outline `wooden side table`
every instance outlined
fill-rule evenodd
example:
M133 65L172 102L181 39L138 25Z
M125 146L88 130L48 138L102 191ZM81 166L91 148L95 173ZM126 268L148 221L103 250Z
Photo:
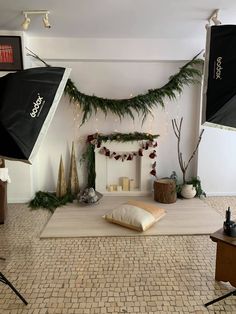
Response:
M230 237L226 235L223 233L223 229L221 229L210 235L211 240L217 243L216 262L215 275L215 279L218 281L230 282L232 286L236 287L236 237Z
M217 243L216 261L215 274L215 280L220 281L229 282L232 286L236 287L236 237L231 237L224 235L223 228L210 235L211 240ZM236 295L236 289L216 299L205 304L206 307L227 297L231 295Z

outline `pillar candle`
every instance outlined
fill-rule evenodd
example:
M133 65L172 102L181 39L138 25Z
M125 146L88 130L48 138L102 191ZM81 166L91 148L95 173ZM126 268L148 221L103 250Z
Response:
M134 190L134 181L135 180L131 179L129 181L129 189L130 191Z
M127 177L122 177L122 187L123 191L129 191L129 178Z
M113 192L113 185L109 185L108 190L109 192Z
M122 191L122 186L120 185L117 186L117 191L120 191L118 192Z

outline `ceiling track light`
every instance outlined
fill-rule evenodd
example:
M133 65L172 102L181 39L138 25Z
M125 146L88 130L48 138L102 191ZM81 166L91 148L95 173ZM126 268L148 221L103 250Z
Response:
M49 23L48 14L47 12L45 15L45 17L43 17L43 21L45 28L51 28L51 24Z
M24 18L25 18L22 24L22 28L25 30L27 30L29 26L31 20L30 19L27 14L28 13L24 13Z
M221 23L221 22L218 18L219 9L215 9L217 10L214 10L210 17L208 19L208 24L206 24L206 28L210 26L211 26L211 22L213 22L214 25L220 25Z
M25 30L27 30L29 27L31 20L28 16L31 15L43 15L42 20L43 20L43 24L45 28L51 28L51 25L49 21L49 16L50 12L46 10L36 10L32 11L23 11L22 13L24 16L24 20L22 24L22 28Z

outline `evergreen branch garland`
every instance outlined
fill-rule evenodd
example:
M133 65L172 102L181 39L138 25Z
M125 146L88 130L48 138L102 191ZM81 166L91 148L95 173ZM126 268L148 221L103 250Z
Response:
M129 133L123 133L115 132L108 135L105 135L97 133L90 135L87 138L87 142L91 143L92 142L95 140L97 143L110 141L123 142L129 142L145 140L153 141L160 135L155 135L148 133L135 132Z
M64 92L69 96L70 102L78 102L83 113L81 125L85 123L90 118L92 114L96 113L99 109L107 116L108 112L116 115L121 119L127 116L134 119L134 111L142 118L143 123L148 114L152 114L152 109L159 105L163 107L165 98L172 100L175 99L177 94L181 94L185 85L193 84L199 82L202 74L202 68L204 61L198 58L202 51L193 58L193 59L180 68L178 73L170 77L168 82L160 88L153 89L149 89L147 93L138 95L127 99L111 99L99 97L92 95L87 95L79 91L72 80L68 79ZM25 48L29 51L28 55L44 63L44 65L49 66L44 60L27 48Z
M95 188L96 171L95 170L95 150L94 152L95 146L90 143L89 142L85 155L86 153L86 157L84 156L85 157L87 161L88 179L88 187L92 187Z
M129 142L145 140L152 141L160 136L158 135L152 135L154 134L136 132L132 133L122 133L116 132L108 135L104 135L96 133L88 136L87 139L87 148L85 152L82 157L82 161L87 161L88 186L88 187L92 187L95 188L96 171L95 170L95 146L100 144L103 142L113 141L120 142Z
M68 81L64 92L69 96L71 102L78 102L83 112L82 123L83 124L99 109L106 115L109 113L115 114L121 119L128 115L130 118L134 119L133 111L137 112L142 117L142 121L144 121L148 114L152 114L152 109L160 104L163 108L165 98L169 98L171 100L176 99L176 93L181 94L184 86L199 82L202 74L202 70L203 60L197 58L199 54L182 67L180 69L178 73L170 77L168 83L163 86L163 87L155 89L149 89L147 93L143 94L127 99L110 99L94 96L87 95L79 91L70 78Z
M53 213L55 209L56 208L60 206L64 205L68 202L73 202L73 196L70 194L66 194L65 196L58 198L55 193L46 192L40 191L38 191L35 195L34 199L32 199L29 203L29 207L32 209L44 208L48 209Z

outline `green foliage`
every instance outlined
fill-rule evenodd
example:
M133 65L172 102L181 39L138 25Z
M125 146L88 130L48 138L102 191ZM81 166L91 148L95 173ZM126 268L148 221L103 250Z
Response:
M96 140L96 142L105 142L109 141L124 142L129 142L142 140L146 140L155 141L153 140L160 136L147 133L134 132L130 133L123 133L115 132L108 135L104 135L96 133L94 134L89 136L88 138L92 139L90 140L89 140L91 143L91 140Z
M177 94L181 93L185 85L189 85L198 82L202 74L202 70L203 60L197 58L199 54L190 61L180 68L178 73L170 77L168 82L160 88L153 89L149 89L147 93L138 95L134 97L126 99L110 99L99 97L92 95L87 95L79 91L71 79L69 78L65 88L65 92L69 97L71 102L79 103L83 113L82 121L82 125L90 118L92 114L96 114L99 108L107 117L108 112L117 115L121 119L128 116L134 120L134 112L138 113L142 120L143 123L148 114L152 114L152 109L157 106L161 106L164 107L164 102L165 98L169 98L171 100L176 99Z
M181 196L181 192L183 184L177 183L176 181L176 189L177 197L180 198L184 198Z
M201 181L199 177L192 177L190 181L189 179L185 184L192 184L195 187L196 191L196 197L200 197L202 196L206 197L206 194L202 188L201 183ZM175 171L173 171L170 177L170 178L175 180L176 184L176 188L177 196L178 198L182 198L181 193L182 187L184 184L179 182L178 179L177 175Z
M95 154L94 150L95 146L90 143L89 142L87 148L86 152L86 156L84 156L84 159L87 160L87 164L88 178L88 187L91 187L95 189L95 181L96 177L95 166Z
M154 141L157 137L158 139L159 135L152 135L154 134L136 132L130 133L120 133L116 132L108 135L104 135L96 133L88 136L87 139L87 148L84 154L83 155L81 160L87 162L88 186L89 188L91 187L95 188L95 180L96 176L95 167L95 155L94 150L96 145L102 142L112 141L121 142L128 142L145 140Z
M199 82L201 78L204 61L197 58L201 53L200 51L195 57L180 68L178 73L170 77L168 82L160 88L153 89L149 89L147 93L138 95L134 97L126 99L109 99L85 94L79 91L72 80L68 79L64 92L69 96L71 102L78 102L83 113L82 121L82 125L90 118L92 114L96 114L99 109L107 116L108 112L118 116L120 120L126 116L131 117L134 121L134 111L142 118L143 123L148 114L152 114L152 109L157 106L161 106L164 107L164 100L167 98L171 100L176 99L177 95L182 93L184 86ZM45 66L51 66L48 64L37 55L27 48L29 55L44 63Z
M201 185L201 181L199 177L192 177L191 180L187 181L187 184L191 184L195 187L196 191L196 196L199 197L203 196L206 197L206 193L203 190Z
M73 200L73 196L70 194L66 194L64 197L58 198L55 193L46 192L38 191L35 195L34 199L32 199L29 203L29 207L32 209L44 208L48 209L52 212L54 212L55 208L64 205L68 202L72 202Z

